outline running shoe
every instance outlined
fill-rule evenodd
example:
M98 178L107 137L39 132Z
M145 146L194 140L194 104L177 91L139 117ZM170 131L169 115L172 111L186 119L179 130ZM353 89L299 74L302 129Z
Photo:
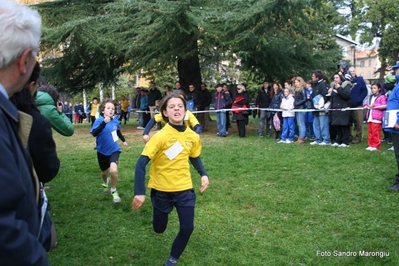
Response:
M119 195L117 191L115 191L111 193L113 198L113 202L115 203L119 203L121 201L121 197L120 199Z

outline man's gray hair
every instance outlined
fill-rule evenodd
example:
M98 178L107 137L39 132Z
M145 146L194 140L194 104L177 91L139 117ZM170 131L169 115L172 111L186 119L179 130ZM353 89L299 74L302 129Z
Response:
M36 57L38 50L41 33L41 18L38 11L34 10L27 6L21 5L17 3L6 0L0 0L0 69L9 65L27 49L32 48L32 56Z

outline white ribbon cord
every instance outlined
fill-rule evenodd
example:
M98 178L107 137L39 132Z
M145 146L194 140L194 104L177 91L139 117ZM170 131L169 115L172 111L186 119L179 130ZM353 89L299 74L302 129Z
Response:
M231 111L243 110L241 111L248 110L259 110L263 111L280 112L284 111L299 112L318 112L339 111L361 110L366 109L367 108L361 107L350 108L334 109L330 108L326 109L320 108L322 109L289 109L285 110L281 109L265 108L261 108L255 107L253 108L248 108L228 109L220 109L216 110L216 109L211 110L197 111L190 111L193 113L213 113ZM152 112L148 111L135 110L132 112L141 113L145 113L149 114ZM381 107L386 107L384 106L376 106L369 109L381 109Z

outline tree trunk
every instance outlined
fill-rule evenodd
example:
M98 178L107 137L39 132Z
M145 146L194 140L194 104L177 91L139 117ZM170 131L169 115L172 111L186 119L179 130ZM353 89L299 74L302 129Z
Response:
M191 40L190 44L192 53L188 56L184 58L179 58L178 61L178 66L177 66L179 78L180 83L184 90L187 91L190 84L194 85L197 90L201 89L200 85L201 85L202 80L199 61L197 42L196 36L191 35L189 40Z

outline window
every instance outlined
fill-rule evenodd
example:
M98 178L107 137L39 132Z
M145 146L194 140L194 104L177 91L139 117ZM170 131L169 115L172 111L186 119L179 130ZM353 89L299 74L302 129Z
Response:
M364 67L365 65L365 64L364 60L361 60L360 63L360 67Z
M372 65L372 59L369 59L368 66L371 67Z

